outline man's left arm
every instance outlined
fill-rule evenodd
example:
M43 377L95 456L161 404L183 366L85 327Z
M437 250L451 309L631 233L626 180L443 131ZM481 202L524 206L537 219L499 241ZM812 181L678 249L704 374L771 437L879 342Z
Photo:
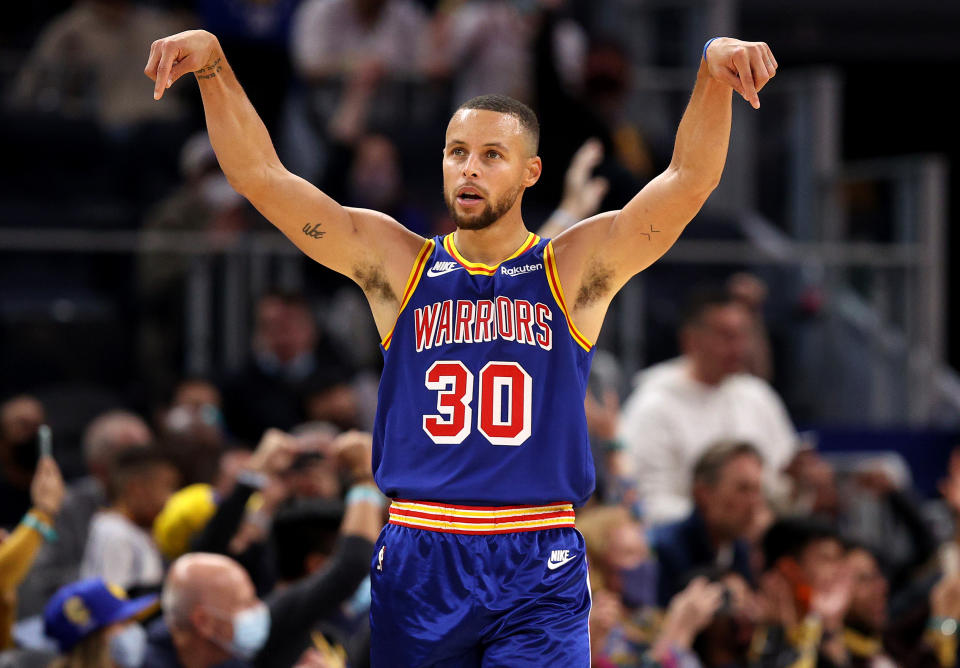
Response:
M582 222L560 235L554 242L561 282L572 303L568 304L578 328L591 340L596 339L607 306L615 293L634 275L653 263L670 248L719 182L726 158L731 124L731 97L734 89L755 108L759 108L758 92L775 75L777 64L768 46L761 42L746 42L730 38L719 38L711 41L702 60L691 99L679 125L672 159L668 168L649 183L620 211L603 213Z

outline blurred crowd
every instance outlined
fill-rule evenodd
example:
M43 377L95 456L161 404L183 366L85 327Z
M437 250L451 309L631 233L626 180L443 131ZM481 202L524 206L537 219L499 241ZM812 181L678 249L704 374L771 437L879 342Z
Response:
M75 436L62 403L29 391L45 379L11 363L0 385L0 667L331 667L368 665L369 567L387 503L371 480L369 430L375 405L376 341L358 330L337 336L335 319L319 319L317 288L264 291L249 316L253 332L243 364L205 377L185 374L183 309L191 260L186 254L150 252L123 270L136 301L136 393L122 382ZM224 179L202 127L195 87L182 80L157 104L142 70L151 41L190 26L214 31L288 164L344 204L384 210L421 235L449 232L432 145L453 107L475 94L499 91L531 103L540 113L545 176L524 201L530 227L549 237L598 210L618 208L668 161L672 137L642 132L627 109L633 49L601 3L554 0L167 0L65 0L23 49L3 96L3 142L11 156L0 181L8 220L18 216L17 202L56 200L68 224L95 209L98 223L114 215L145 232L188 231L215 245L265 225ZM921 497L903 460L892 454L841 460L819 452L814 435L800 433L772 382L777 373L765 316L766 284L750 273L737 273L689 293L675 319L678 356L624 379L619 361L598 351L585 404L598 476L597 492L576 520L587 542L592 584L591 643L596 668L640 666L956 666L960 614L960 449L952 458L936 499ZM53 174L40 184L11 168L41 161ZM52 456L41 447L38 432L47 423L54 433ZM330 272L319 272L317 283L338 285Z
M182 378L164 406L148 419L119 406L94 418L77 444L54 440L52 457L40 446L40 425L53 422L40 400L24 393L0 404L0 521L7 531L0 546L0 666L185 666L362 666L368 663L369 570L387 502L372 482L369 434L360 430L363 401L335 352L322 347L309 303L297 294L269 293L259 301L249 362L234 376L218 384L203 378ZM590 627L594 666L956 666L960 612L960 527L960 480L960 448L940 484L941 499L923 499L912 487L909 472L894 455L839 461L820 453L809 435L796 433L782 401L761 374L772 369L755 300L763 298L762 285L752 276L735 274L727 284L692 292L677 332L681 355L639 372L621 404L613 361L600 351L585 404L598 478L597 492L576 518L587 545L593 600ZM59 452L80 450L85 474L65 483L56 462ZM930 506L940 506L944 522L932 524Z

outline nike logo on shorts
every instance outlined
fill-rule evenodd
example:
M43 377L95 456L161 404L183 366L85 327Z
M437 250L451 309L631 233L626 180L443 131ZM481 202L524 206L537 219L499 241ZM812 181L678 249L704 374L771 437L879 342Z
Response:
M576 554L571 555L569 550L553 550L547 564L548 569L554 570L577 558Z

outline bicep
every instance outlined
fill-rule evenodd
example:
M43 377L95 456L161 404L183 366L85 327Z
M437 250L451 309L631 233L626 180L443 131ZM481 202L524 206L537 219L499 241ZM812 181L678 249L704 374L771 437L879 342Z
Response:
M402 283L416 254L423 242L422 238L408 230L387 215L368 210L343 207L309 182L284 170L267 179L257 191L245 193L250 201L261 213L310 258L337 272L359 281L358 274L372 267L379 268L386 264L387 281L392 283L391 275L396 273ZM399 271L391 271L391 264L397 264Z
M678 170L668 169L652 180L620 210L603 213L581 222L556 238L558 245L577 246L575 254L581 257L580 266L587 267L594 258L609 268L613 284L618 289L633 276L652 264L674 244L685 227L701 208L708 194L690 188Z

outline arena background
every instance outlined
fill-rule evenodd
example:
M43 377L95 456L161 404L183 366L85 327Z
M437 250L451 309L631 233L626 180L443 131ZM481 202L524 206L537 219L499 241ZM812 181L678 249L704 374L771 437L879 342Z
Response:
M446 38L447 58L378 70L375 96L358 118L333 118L343 110L343 72L314 70L289 54L297 1L159 0L138 4L154 11L145 32L158 25L203 26L218 34L244 86L270 127L285 163L348 203L390 206L421 234L450 229L442 205L437 159L444 123L457 98L499 81L535 104L544 126L545 177L525 202L528 225L537 227L560 200L564 171L575 149L594 133L603 135L608 150L600 170L612 183L602 207L615 208L666 163L704 39L717 33L768 41L781 64L780 74L763 94L759 113L736 101L731 153L721 186L672 252L625 288L608 317L599 347L613 355L611 381L624 396L634 371L675 354L678 307L688 289L749 270L769 289L763 311L773 350L773 381L799 427L813 430L823 450L895 450L905 455L920 489L931 496L955 438L960 410L956 308L952 195L957 192L958 135L950 96L959 59L960 6L934 0L643 1L475 3L476 41L458 45L444 22L462 3L420 2L429 19L410 52ZM134 28L70 41L58 53L42 55L42 31L73 2L6 3L0 28L3 160L0 181L0 393L34 392L44 400L60 435L66 472L77 474L80 460L71 447L86 421L104 407L123 404L150 416L163 405L173 383L184 376L225 377L241 365L249 350L254 299L270 287L301 291L310 299L336 359L364 380L367 414L380 360L371 320L354 286L301 256L263 220L210 181L206 187L218 220L173 214L210 167L207 151L187 143L203 127L196 87L190 79L177 82L173 97L154 104L149 80L133 81L145 62L150 39L138 44ZM356 140L373 132L388 140L363 144L367 163L356 164ZM349 150L331 140L330 122L339 120ZM501 51L517 58L510 67L489 52L499 38ZM128 2L103 2L120 15Z

